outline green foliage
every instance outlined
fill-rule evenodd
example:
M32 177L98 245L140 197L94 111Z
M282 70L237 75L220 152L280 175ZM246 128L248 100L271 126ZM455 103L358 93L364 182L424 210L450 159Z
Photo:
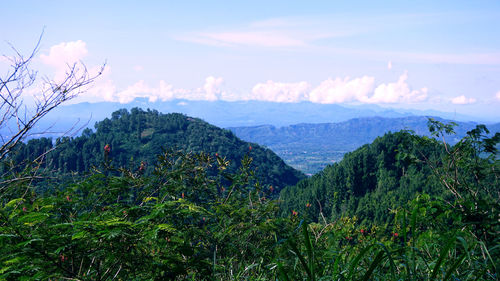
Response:
M406 209L401 208L397 210L397 222L389 235L385 230L375 228L368 230L359 228L345 236L337 234L353 227L352 221L344 218L333 223L322 225L313 224L309 226L302 224L284 244L291 254L282 253L282 257L278 262L279 280L497 280L498 273L495 265L496 261L482 242L477 240L471 233L458 228L445 227L448 219L455 219L455 214L446 210L446 206L442 201L432 201L428 195L422 195L413 200ZM443 215L439 209L446 211Z
M124 109L112 113L112 117L95 124L96 132L86 128L79 137L71 138L67 137L57 138L54 145L51 139L44 138L31 140L26 144L20 145L16 152L12 153L12 158L15 163L30 162L49 151L45 156L42 166L52 171L56 170L64 174L71 173L86 174L97 168L101 168L103 162L110 161L106 164L133 170L151 173L157 161L156 157L165 149L182 150L189 153L198 153L202 152L223 157L229 162L228 170L234 173L238 170L238 164L249 152L254 160L252 167L258 180L264 185L273 186L276 192L288 185L293 185L305 177L302 173L288 166L273 152L256 144L244 142L239 139L231 132L209 124L199 119L186 116L178 113L162 114L155 110L143 110L134 107L130 112ZM108 146L109 151L104 151L104 146Z
M386 210L394 209L405 204L414 198L415 194L423 192L434 195L443 193L443 189L433 178L429 178L432 174L431 168L422 161L415 161L415 155L424 156L428 159L439 159L444 152L442 146L431 139L415 136L405 131L394 133L389 133L369 144L365 145L353 152L346 154L343 160L326 168L321 172L300 182L295 186L284 189L281 193L281 214L286 215L294 210L307 216L309 220L316 221L323 215L335 220L343 216L356 216L361 224L368 226L375 224L383 225L392 222L393 216ZM427 143L418 142L419 139L428 139Z
M240 170L237 174L226 173L228 162L219 157L212 157L207 154L187 154L180 152L170 151L162 153L152 175L146 177L126 169L109 167L105 170L66 186L59 186L43 196L37 196L37 187L22 182L21 187L29 192L18 198L4 197L0 214L1 234L0 238L2 271L0 279L10 280L31 276L35 279L59 278L96 279L159 280L181 278L201 279L210 276L228 277L231 272L242 272L250 265L266 265L270 263L277 232L281 229L279 220L275 220L276 206L274 202L265 198L271 194L261 191L259 184L253 184L253 174L249 169L253 160L247 156L243 158ZM248 269L242 276L253 274L254 270ZM209 175L213 169L220 171L216 176ZM231 178L230 182L221 178ZM4 188L15 188L11 185Z
M495 150L500 136L488 136L486 128L480 126L454 146L438 143L435 139L416 137L407 132L389 134L348 155L345 160L293 188L283 190L281 202L272 200L274 189L267 185L261 185L253 168L253 150L245 153L237 167L221 154L175 150L162 151L149 171L117 165L112 151L104 153L105 158L87 177L52 174L38 160L20 169L12 162L0 185L0 280L242 280L498 280L498 163ZM435 123L436 135L454 128ZM278 208L291 202L291 209L283 211ZM152 136L148 130L143 137ZM374 216L367 215L371 208ZM289 190L297 193L293 198Z

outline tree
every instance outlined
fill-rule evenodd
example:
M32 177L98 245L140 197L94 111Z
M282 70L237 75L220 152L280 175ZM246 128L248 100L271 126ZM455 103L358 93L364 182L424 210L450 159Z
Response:
M451 193L453 199L448 203L453 211L461 216L461 223L468 226L470 231L479 240L492 247L498 245L499 241L500 223L498 219L500 215L498 208L500 201L499 183L500 175L500 161L498 155L498 146L500 142L500 132L492 133L483 125L477 125L475 129L468 131L466 136L453 146L449 146L444 140L445 135L454 135L456 123L445 124L429 118L429 127L432 135L443 138L444 147L446 152L443 158L436 161L424 160L431 168L439 183Z
M38 76L36 71L29 67L39 49L40 43L42 36L40 36L39 40L30 55L26 57L21 54L16 48L12 47L14 55L9 57L5 56L11 63L11 67L4 77L0 77L0 132L9 132L8 136L3 133L0 136L0 160L3 160L16 145L30 135L30 132L41 118L61 104L74 98L87 88L86 87L94 82L97 77L101 75L105 65L102 66L99 72L95 75L90 75L86 67L81 61L68 66L64 78L58 81L44 77L42 81L39 93L32 96L34 100L34 106L31 107L27 105L26 100L27 95L26 91L29 87L36 86Z

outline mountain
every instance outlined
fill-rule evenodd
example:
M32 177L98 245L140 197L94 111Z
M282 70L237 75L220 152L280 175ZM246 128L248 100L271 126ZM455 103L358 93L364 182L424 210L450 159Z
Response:
M429 136L428 118L421 116L410 116L399 118L369 117L352 119L344 122L336 123L306 124L301 124L279 127L267 125L248 127L229 127L231 131L240 138L246 141L255 142L270 148L290 165L309 174L314 174L328 165L341 160L344 154L372 141L388 132L394 132L406 129L414 131L418 135ZM473 122L457 122L456 135L450 137L446 141L453 144L465 136L466 132L474 128L478 124ZM500 132L500 122L488 126L491 132ZM451 121L435 117L435 119L446 123Z
M134 108L130 111L123 109L114 112L111 117L96 123L96 131L85 129L81 136L73 138L69 137L58 138L55 143L57 148L47 154L45 162L49 169L57 170L62 173L77 172L82 173L90 171L93 166L101 167L104 160L109 160L111 165L118 167L131 167L137 169L143 169L146 164L150 172L163 149L181 150L187 152L206 152L214 157L217 155L230 161L229 171L235 172L239 168L241 160L247 155L253 158L253 167L257 178L262 184L273 185L277 191L287 185L293 185L306 176L300 172L286 165L274 152L257 144L243 141L236 137L231 131L219 128L197 118L192 118L179 113L163 114L155 110L143 110ZM17 153L14 157L16 161L31 159L53 148L53 140L46 138L31 140L20 146Z
M48 127L52 136L61 136L76 124L76 127L92 127L94 123L104 119L113 112L122 108L131 109L135 107L155 109L164 113L181 113L202 119L216 126L223 127L260 126L268 124L279 127L302 123L329 123L346 121L350 119L364 117L375 117L396 118L400 117L430 115L455 120L484 122L493 120L479 120L475 117L443 112L430 112L414 110L386 108L375 105L321 104L308 102L292 103L282 103L258 101L197 101L176 99L168 101L149 102L146 98L137 98L130 103L124 104L113 102L87 103L88 102L60 106L46 116L37 127L37 131L44 132ZM2 134L9 134L5 130Z
M282 215L286 216L293 211L298 212L312 220L319 220L320 212L330 221L334 221L342 217L356 217L361 224L368 225L376 224L381 225L392 222L393 216L389 211L405 204L414 198L416 194L424 192L431 195L442 194L444 189L432 175L429 165L422 162L411 163L404 155L415 155L433 161L440 158L444 152L443 146L437 142L418 142L419 137L403 131L395 133L389 133L375 139L372 143L364 145L352 152L346 154L344 158L339 162L329 166L315 175L300 182L295 186L286 188L280 193Z

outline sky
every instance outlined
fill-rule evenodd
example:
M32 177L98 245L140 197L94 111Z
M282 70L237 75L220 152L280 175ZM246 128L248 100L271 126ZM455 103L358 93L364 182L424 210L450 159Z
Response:
M385 107L447 111L500 121L500 1L219 1L19 1L3 1L0 23L0 75L5 75L9 69L9 57L13 55L11 44L22 54L30 54L43 31L40 47L31 66L38 70L40 76L55 80L63 78L68 65L82 61L91 73L96 73L105 62L105 70L94 85L72 102L97 102L108 101L128 103L139 97L155 102L176 99L226 101L257 100L280 102L308 102L328 104L374 104ZM36 93L36 89L27 90L26 94Z

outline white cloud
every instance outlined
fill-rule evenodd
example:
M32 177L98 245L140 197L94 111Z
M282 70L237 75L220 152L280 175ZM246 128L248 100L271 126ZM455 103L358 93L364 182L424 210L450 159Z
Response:
M409 86L406 81L408 77L407 71L399 77L398 82L385 84L380 84L375 90L373 96L359 100L366 103L408 103L421 102L427 99L428 88L423 88L419 90L411 90Z
M496 94L496 98L499 102L500 100L500 92L499 90Z
M276 102L299 102L307 99L307 95L310 88L310 85L306 82L290 83L286 83L274 82L270 80L265 83L260 83L254 86L252 90L252 95L247 99L256 100Z
M327 79L314 88L307 82L289 83L283 83L271 81L255 85L252 90L252 95L243 99L277 102L294 102L307 101L326 104L355 102L370 103L410 103L421 102L427 99L428 88L423 88L419 90L411 90L406 81L409 77L405 71L399 78L397 82L378 85L375 89L375 78L368 76L352 79L348 77L343 78Z
M222 78L221 77L217 78L213 77L214 76L210 76L206 78L205 83L203 87L205 94L204 100L206 100L213 101L218 100L222 93L220 87L223 83L224 82Z
M70 42L63 42L57 45L51 47L48 55L42 54L40 56L41 61L45 64L50 65L56 68L65 68L68 64L70 65L80 61L84 57L87 55L88 51L86 47L86 43L80 40L76 41Z
M451 102L454 104L458 104L462 105L467 104L471 104L476 102L476 99L474 98L468 98L463 95L459 96L452 98Z
M134 100L135 98L149 96L151 89L147 86L143 80L140 80L126 89L116 94L116 96L118 99L120 103L128 103ZM151 101L157 100L154 98L150 98L150 102Z
M41 62L45 64L54 67L55 71L54 80L59 81L64 80L67 76L68 67L72 67L75 63L79 63L88 53L86 43L81 40L76 41L68 42L63 42L57 45L52 46L49 51L49 55L41 54L40 56ZM84 71L83 66L78 67L80 68L74 69L77 71Z
M144 67L140 65L137 65L133 67L134 71L139 72L140 72L144 70Z
M391 70L392 68L392 61L389 61L387 65L388 70Z
M117 93L114 93L112 100L118 101L121 103L127 103L131 102L136 98L148 98L149 102L155 102L159 99L162 101L172 100L175 96L175 92L172 85L168 84L162 80L159 83L158 87L153 88L148 85L142 80L140 80L126 89Z
M351 79L347 77L343 79L339 78L325 80L309 94L309 101L316 103L338 103L349 102L357 100L360 101L364 100L369 93L373 90L374 82L374 77L364 76L360 78Z
M153 87L148 84L143 80L138 81L119 92L111 79L107 79L98 83L78 99L88 101L107 101L125 103L129 103L138 98L147 98L149 102L166 101L176 99L199 100L205 100L212 101L222 99L226 99L229 95L224 91L222 91L223 79L210 76L206 78L204 86L193 90L189 90L180 88L175 88L163 80L159 81L158 85ZM107 77L107 72L102 75Z

